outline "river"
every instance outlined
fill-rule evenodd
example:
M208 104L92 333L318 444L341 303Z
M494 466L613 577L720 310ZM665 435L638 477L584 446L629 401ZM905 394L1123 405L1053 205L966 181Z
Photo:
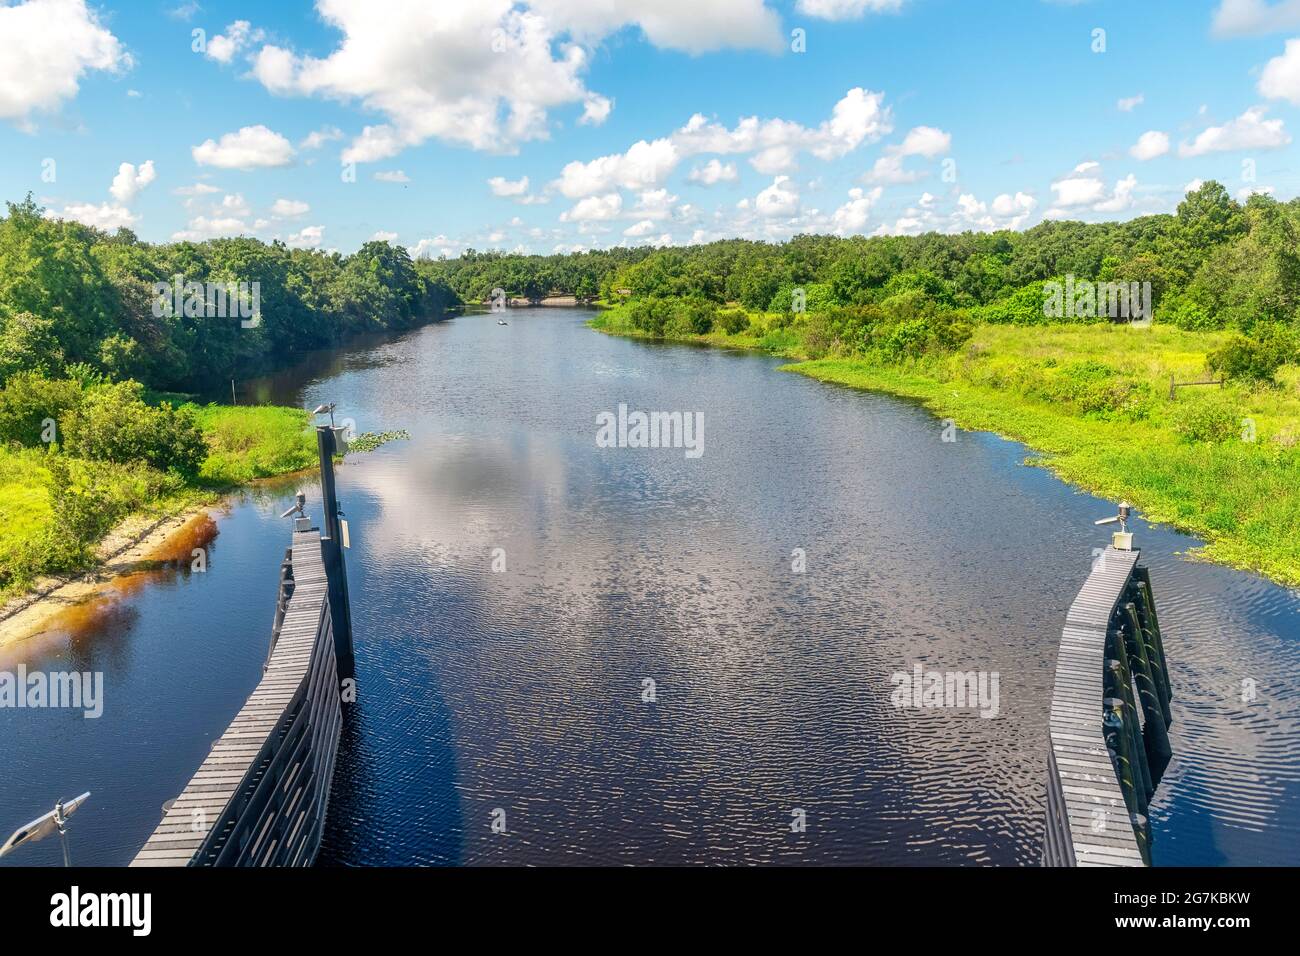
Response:
M311 407L328 400L361 431L408 429L412 437L350 459L338 472L353 548L348 553L360 698L345 729L321 864L682 864L683 863L1037 864L1044 825L1046 727L1058 636L1114 504L1075 491L1033 466L1024 447L986 434L958 432L955 442L929 413L910 403L783 374L767 356L618 339L588 330L582 309L512 310L503 327L491 315L467 315L386 340L309 357L287 373L243 387L257 399ZM0 651L0 669L91 670L105 673L105 715L85 720L78 711L0 711L0 828L8 831L49 808L56 797L94 791L71 822L74 861L88 864L126 863L260 678L294 486L280 481L232 497L213 524L186 546L175 565L125 581L92 607L73 609L45 636ZM1138 520L1131 526L1152 572L1175 690L1172 762L1152 809L1158 865L1294 864L1300 854L1300 595L1243 573L1181 556L1197 542ZM997 716L981 717L977 709L896 709L892 675L925 668L998 674ZM597 415L631 410L703 413L703 450L604 448L596 445ZM58 863L57 840L21 849L3 863ZM193 571L188 545L207 547L207 570ZM308 514L319 515L319 494L308 486Z

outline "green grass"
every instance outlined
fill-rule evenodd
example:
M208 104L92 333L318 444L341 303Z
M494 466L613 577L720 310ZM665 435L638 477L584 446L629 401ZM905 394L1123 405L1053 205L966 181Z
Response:
M1195 557L1257 572L1285 584L1300 587L1300 401L1300 368L1283 367L1277 387L1208 386L1180 389L1175 401L1168 400L1170 374L1182 382L1207 378L1206 355L1226 340L1226 334L1185 332L1175 328L1069 324L1037 327L978 326L971 341L955 354L927 357L906 365L889 365L856 355L800 361L782 368L823 381L913 399L963 428L988 431L1022 442L1041 454L1031 462L1048 467L1062 479L1101 497L1131 501L1146 519L1200 536L1207 543L1194 551ZM707 336L678 336L679 340L766 350L803 360L799 347L764 336L711 334ZM1192 442L1178 430L1186 421L1215 413L1232 425L1228 439ZM627 334L616 312L604 331ZM1253 423L1255 441L1244 440L1247 418Z
M46 486L47 475L42 465L43 452L31 449L11 450L0 447L0 573L9 568L8 577L22 584L39 571L41 544L52 517ZM0 577L0 597L4 594L4 579Z
M587 323L589 327L611 334L627 337L659 341L689 342L717 347L764 351L780 356L793 358L800 357L797 339L792 335L783 335L781 331L770 332L750 330L732 335L717 329L705 335L681 334L668 333L663 336L655 336L637 329L631 325L628 319L629 304L624 302L603 310ZM769 321L776 316L771 313L749 313L752 320ZM718 311L721 315L740 310L723 308Z
M254 480L311 468L317 463L316 442L309 415L304 410L267 406L208 406L194 409L211 450L198 475L191 482L169 479L142 465L119 465L101 462L77 462L77 472L92 481L109 519L116 521L131 515L159 517L213 500L232 487ZM45 449L0 447L0 603L27 590L38 576L85 567L89 556L62 548L55 532L49 492Z
M274 406L208 406L195 408L196 416L209 444L210 452L200 472L200 478L207 483L227 486L310 468L317 462L317 443L308 413L304 410Z

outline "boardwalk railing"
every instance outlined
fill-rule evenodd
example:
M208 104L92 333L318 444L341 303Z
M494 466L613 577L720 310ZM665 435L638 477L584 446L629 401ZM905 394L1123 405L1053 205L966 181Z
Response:
M1147 809L1170 757L1169 738L1171 687L1148 569L1137 564L1141 552L1110 547L1102 553L1068 613L1059 651L1051 709L1044 866L1143 866L1151 863L1151 835Z
M310 866L319 851L341 730L341 697L334 632L320 532L305 518L300 518L280 576L280 594L270 651L260 683L178 798L170 804L159 826L136 856L132 866Z

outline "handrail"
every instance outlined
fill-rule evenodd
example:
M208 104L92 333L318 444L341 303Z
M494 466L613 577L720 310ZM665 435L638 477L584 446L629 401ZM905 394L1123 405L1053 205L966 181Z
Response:
M271 651L258 686L180 794L168 804L163 819L130 865L134 866L310 866L320 849L334 765L341 736L342 702L326 570L319 531L311 527L297 529L279 577L281 609L277 608Z
M293 563L293 547L287 547L280 569L280 577L276 608L273 621L272 632L267 658L262 669L264 673L269 668L280 634L287 609L294 590Z
M1110 547L1102 552L1067 615L1059 652L1051 707L1046 830L1043 865L1143 866L1151 863L1150 802L1171 756L1168 729L1171 723L1171 683L1148 569L1137 564L1141 552Z

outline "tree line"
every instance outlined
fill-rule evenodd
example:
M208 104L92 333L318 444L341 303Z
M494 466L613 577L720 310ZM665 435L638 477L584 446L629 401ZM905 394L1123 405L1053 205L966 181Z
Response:
M956 308L1002 307L975 314L983 320L1032 320L1014 304L1029 291L1031 300L1042 293L1041 283L1071 276L1083 281L1151 283L1154 305L1165 309L1163 319L1188 328L1250 328L1257 322L1293 321L1300 302L1300 198L1283 204L1262 193L1238 203L1219 182L1211 181L1188 193L1173 214L1149 215L1122 222L1047 221L1028 230L864 237L801 235L781 244L733 238L689 247L617 249L547 256L468 251L457 259L439 259L430 270L465 300L482 300L496 287L526 299L553 294L616 296L620 290L634 297L698 298L759 311L789 311L792 289L803 288L808 310L878 303L901 289L920 289L930 298ZM1032 321L1046 321L1038 298Z
M413 261L404 248L372 240L350 256L242 238L160 244L143 243L127 228L109 234L73 221L48 218L29 196L23 203L7 203L7 215L0 217L0 384L19 372L37 372L53 378L78 367L117 381L136 380L153 390L195 392L291 363L302 350L333 346L358 333L408 328L460 303L429 262ZM256 283L261 311L255 323L201 309L175 309L176 295L158 293L165 285L248 288Z
M961 344L961 327L985 322L1031 324L1062 321L1062 314L1045 308L1047 282L1058 290L1067 279L1148 289L1155 320L1194 331L1230 329L1241 333L1233 355L1220 357L1220 364L1251 373L1295 359L1300 297L1300 199L1284 203L1258 193L1238 203L1221 183L1210 181L1187 193L1175 213L1143 216L1124 222L1047 221L1027 230L867 237L799 235L782 244L736 239L688 247L620 249L546 257L473 252L433 263L430 270L465 300L482 300L494 287L531 300L547 294L596 294L609 302L630 301L633 325L656 335L674 330L699 334L719 327L730 333L747 327L745 318L716 311L723 306L764 314L807 315L825 349L855 352L887 340L898 354ZM1106 309L1067 309L1064 320L1105 321Z

